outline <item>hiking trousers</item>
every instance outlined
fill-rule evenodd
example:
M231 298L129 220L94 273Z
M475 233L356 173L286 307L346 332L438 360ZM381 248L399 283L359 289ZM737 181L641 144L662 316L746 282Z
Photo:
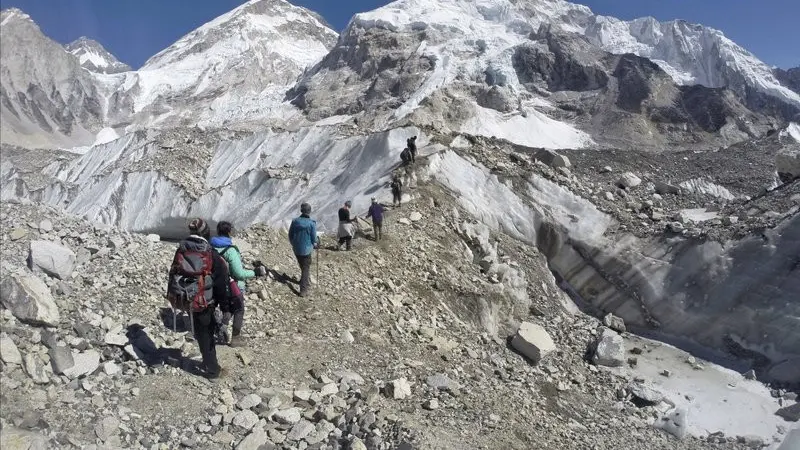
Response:
M399 204L401 203L402 195L400 190L392 190L393 198L393 204Z
M351 250L353 236L345 236L340 238L339 237L338 244L340 248L343 244L346 244L346 250Z
M313 253L308 255L296 255L297 260L301 271L300 286L300 295L303 296L307 293L310 285L310 275L312 259Z
M223 323L227 326L231 322L231 318L233 319L232 330L232 335L236 336L240 335L243 327L244 314L245 312L244 299L240 307L231 313L224 313L223 318Z
M193 312L194 330L194 336L197 342L202 358L204 367L208 375L215 376L219 374L220 368L217 357L215 345L215 335L217 326L217 322L214 317L215 305L199 312Z
M382 239L382 221L373 221L373 230L376 241L378 241Z

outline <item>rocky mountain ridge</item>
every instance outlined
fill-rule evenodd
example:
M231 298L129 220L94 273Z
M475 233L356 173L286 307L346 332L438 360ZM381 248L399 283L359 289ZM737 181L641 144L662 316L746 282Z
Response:
M71 54L78 58L81 66L90 71L94 72L110 74L131 71L131 67L117 60L117 58L106 50L99 42L86 37L82 37L65 46L65 49Z

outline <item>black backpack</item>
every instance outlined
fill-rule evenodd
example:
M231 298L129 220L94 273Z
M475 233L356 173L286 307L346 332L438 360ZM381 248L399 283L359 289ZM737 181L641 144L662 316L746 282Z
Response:
M407 148L405 148L401 153L401 160L404 162L409 162L411 159L411 153L409 149Z

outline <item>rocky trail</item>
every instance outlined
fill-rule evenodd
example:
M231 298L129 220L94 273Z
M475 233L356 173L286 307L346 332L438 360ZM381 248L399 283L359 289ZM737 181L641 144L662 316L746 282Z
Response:
M217 347L226 377L212 383L194 373L199 355L184 321L178 321L176 333L161 290L175 246L152 236L135 235L92 225L42 206L3 203L3 278L28 289L29 294L15 297L4 287L2 326L2 400L3 448L221 448L442 449L465 448L752 448L768 443L760 439L718 434L699 440L677 427L679 439L652 426L673 408L663 402L641 401L633 385L638 376L610 366L632 365L619 335L594 319L566 307L570 301L556 285L541 254L470 219L439 185L421 182L409 171L410 201L389 213L383 242L357 239L352 252L331 251L332 238L324 239L316 284L310 298L298 298L293 291L296 266L284 233L256 225L235 236L247 261L259 259L271 269L270 277L249 282L245 332L248 344L243 348ZM535 330L512 339L521 321L528 321ZM36 276L24 268L30 253Z

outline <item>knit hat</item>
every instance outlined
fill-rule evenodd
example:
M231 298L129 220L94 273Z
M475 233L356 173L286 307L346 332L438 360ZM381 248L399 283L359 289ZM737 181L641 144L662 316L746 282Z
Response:
M372 197L371 200L372 203L376 203L377 201L375 197Z
M348 201L345 202L345 206L350 207L352 206L352 202L348 200Z
M308 203L302 203L300 208L301 210L301 214L305 214L307 215L311 214L312 209L310 204Z
M188 227L191 232L197 235L201 236L208 233L208 225L203 219L199 218L193 218L189 223Z

